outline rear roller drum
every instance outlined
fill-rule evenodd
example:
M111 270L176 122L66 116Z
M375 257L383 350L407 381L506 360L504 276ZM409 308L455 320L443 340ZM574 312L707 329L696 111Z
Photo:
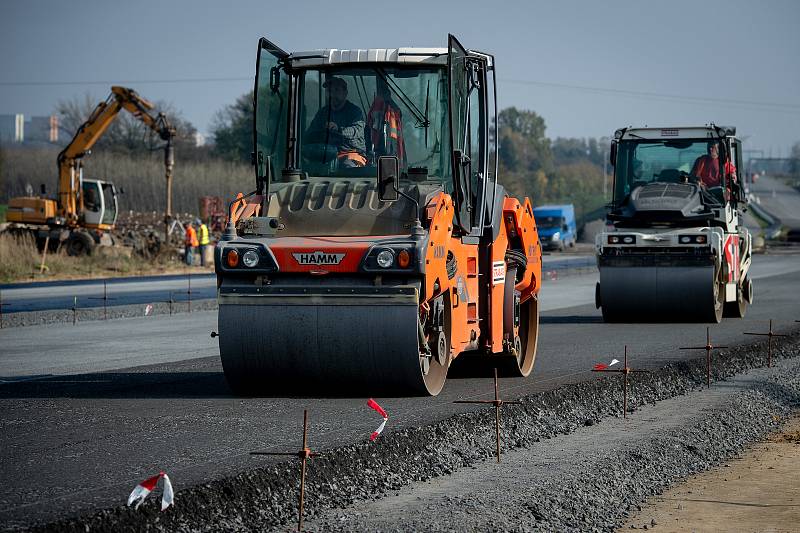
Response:
M506 338L506 349L499 358L498 369L503 376L510 377L527 377L533 369L536 353L538 337L539 313L538 300L535 296L522 303L518 303L519 294L515 289L517 267L509 267L506 274L504 304L504 334Z

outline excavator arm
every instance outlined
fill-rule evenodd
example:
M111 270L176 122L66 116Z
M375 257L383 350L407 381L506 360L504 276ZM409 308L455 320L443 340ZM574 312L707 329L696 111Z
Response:
M175 129L169 122L164 114L159 112L155 118L151 113L155 106L150 102L140 96L132 89L113 85L110 96L95 108L89 117L80 127L71 141L58 156L59 177L58 194L58 203L60 214L68 223L78 222L79 215L83 210L83 196L80 185L80 160L88 153L98 140L107 130L123 108L158 134L161 139L166 141L165 156L166 175L169 184L174 163L172 140L175 135Z

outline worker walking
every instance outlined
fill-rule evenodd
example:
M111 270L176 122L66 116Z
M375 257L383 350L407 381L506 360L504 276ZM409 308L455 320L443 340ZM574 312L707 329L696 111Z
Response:
M200 262L201 266L205 266L205 254L206 246L210 244L209 237L209 232L207 226L198 218L195 223L198 227L199 250L200 256Z
M194 249L199 245L198 240L196 232L192 224L192 222L188 222L186 226L185 239L185 260L187 265L192 266L193 264L193 255Z

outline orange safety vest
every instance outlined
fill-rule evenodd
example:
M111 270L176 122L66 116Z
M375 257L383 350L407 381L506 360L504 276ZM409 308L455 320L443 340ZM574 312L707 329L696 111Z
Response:
M377 96L368 113L367 120L370 126L373 149L378 146L381 155L396 155L405 165L405 150L402 123L402 112L380 96Z
M185 244L188 246L195 247L199 246L199 244L196 233L195 229L191 226L187 226L186 230L185 239Z

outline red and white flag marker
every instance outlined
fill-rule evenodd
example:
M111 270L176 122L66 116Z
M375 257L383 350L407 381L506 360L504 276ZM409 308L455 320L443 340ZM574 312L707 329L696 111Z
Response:
M383 417L383 422L379 426L370 436L370 441L375 441L384 429L389 418L387 412L376 402L370 398L367 403L370 408L374 410Z
M620 361L616 359L614 359L607 365L603 363L598 363L594 365L593 370L602 371L600 370L605 370L619 363L620 363Z
M163 471L158 474L147 479L138 484L133 490L128 499L127 506L135 505L136 510L156 487L160 479L163 479L163 490L161 506L162 511L166 510L169 506L174 505L174 492L168 475Z

